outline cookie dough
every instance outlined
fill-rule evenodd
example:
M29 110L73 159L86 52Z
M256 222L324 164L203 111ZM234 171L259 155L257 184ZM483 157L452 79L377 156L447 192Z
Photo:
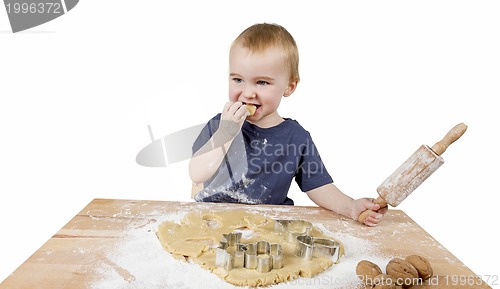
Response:
M250 116L254 115L256 110L256 106L251 104L247 104L246 107L249 113L249 117Z
M176 258L194 262L203 268L212 272L229 283L239 286L266 286L296 279L300 277L311 277L320 273L334 264L330 258L314 258L310 261L305 261L301 258L295 256L295 243L288 243L280 235L274 231L275 220L260 215L242 211L226 211L224 212L194 212L187 214L180 223L170 222L165 222L160 225L157 232L157 236L164 248ZM228 271L221 267L215 266L216 249L224 235L232 232L242 232L241 243L245 244L257 242L263 240L273 243L278 243L282 245L283 253L283 269L274 269L267 273L261 273L256 270L243 268L234 268ZM319 238L332 238L323 234L314 227L310 235ZM339 254L343 256L344 248L341 243Z

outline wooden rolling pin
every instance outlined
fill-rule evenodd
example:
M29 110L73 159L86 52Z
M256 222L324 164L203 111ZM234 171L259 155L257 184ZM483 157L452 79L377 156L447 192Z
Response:
M424 144L412 155L391 175L377 188L379 196L373 203L379 204L382 209L389 204L394 207L398 206L405 199L421 184L445 162L441 156L451 144L461 137L465 133L467 126L463 122L454 127L447 133L443 139L435 144L431 148ZM374 211L366 210L359 215L358 220L362 223Z

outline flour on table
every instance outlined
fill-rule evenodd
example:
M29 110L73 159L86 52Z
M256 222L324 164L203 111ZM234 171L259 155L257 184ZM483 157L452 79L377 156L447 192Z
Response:
M161 245L156 235L156 231L159 225L165 221L180 222L187 212L180 213L164 216L146 225L131 223L127 232L113 249L104 256L104 260L97 263L93 273L101 278L88 286L93 289L156 289L179 288L184 289L191 288L195 289L202 288L242 288L228 283L198 265L175 259ZM361 239L345 233L332 233L319 224L315 224L323 233L342 242L345 247L345 255L341 258L339 263L312 278L299 278L288 282L270 286L268 288L278 289L295 288L338 288L355 286L359 281L355 273L356 264L361 260L367 259L381 266L387 263L391 256L379 256L373 243L367 240Z

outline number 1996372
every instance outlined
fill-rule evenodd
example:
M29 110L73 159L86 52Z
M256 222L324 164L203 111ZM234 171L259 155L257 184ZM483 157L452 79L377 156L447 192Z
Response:
M7 12L9 14L13 13L18 14L41 14L45 13L50 14L57 14L64 13L60 3L40 2L42 3L15 3L11 4L11 3L6 4Z

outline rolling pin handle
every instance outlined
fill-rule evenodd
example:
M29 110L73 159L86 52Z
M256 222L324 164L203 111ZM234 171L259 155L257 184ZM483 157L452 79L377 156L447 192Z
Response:
M359 222L363 224L370 214L374 212L375 211L367 210L363 212L359 215L358 219L358 223Z
M384 199L379 196L378 198L373 201L375 204L379 204L380 205L380 209L381 208L387 207L388 204L387 203Z
M442 140L438 142L432 146L432 150L439 156L445 152L449 145L456 141L458 139L464 134L467 129L467 125L463 124L465 123L461 123L459 124L458 124L449 131Z
M370 210L366 210L360 214L358 218L358 221L363 224L367 217L370 216L371 213L374 213L374 211ZM387 203L384 199L379 196L378 198L373 201L375 204L379 204L381 209L385 207L387 207Z

